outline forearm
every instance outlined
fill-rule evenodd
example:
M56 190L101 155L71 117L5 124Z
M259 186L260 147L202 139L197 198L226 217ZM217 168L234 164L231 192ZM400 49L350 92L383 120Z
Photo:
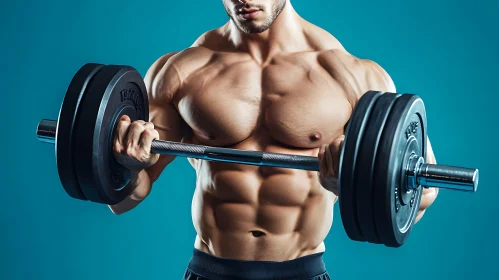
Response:
M152 183L148 174L145 170L143 170L131 180L129 184L132 184L132 187L134 190L126 199L114 205L109 205L109 207L113 213L117 215L122 214L135 208L138 204L144 200L151 191Z

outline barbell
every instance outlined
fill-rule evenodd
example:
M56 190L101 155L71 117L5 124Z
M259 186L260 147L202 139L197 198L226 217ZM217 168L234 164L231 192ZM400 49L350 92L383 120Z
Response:
M427 124L425 107L421 98L414 94L383 93L378 91L369 91L361 97L354 109L345 130L345 139L340 152L338 181L340 211L344 228L350 239L385 245L391 247L399 247L406 241L414 223L422 195L422 189L431 187L470 192L476 192L480 172L476 169L431 164L425 163L427 148ZM55 144L57 166L60 180L68 195L77 199L112 205L124 200L133 191L129 183L131 176L129 171L118 163L113 156L112 147L116 125L121 116L128 115L132 121L141 120L148 121L149 113L147 91L142 77L133 67L89 63L78 69L67 90L57 120L42 119L37 126L37 136L40 141ZM158 140L153 140L151 153L230 163L319 171L319 159L315 157L233 149Z

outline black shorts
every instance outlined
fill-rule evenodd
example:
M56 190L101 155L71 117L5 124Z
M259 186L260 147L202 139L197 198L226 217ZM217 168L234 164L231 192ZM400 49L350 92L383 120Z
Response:
M243 261L216 257L194 248L193 256L189 263L183 279L186 280L233 280L237 279L241 280L245 279L252 280L276 279L299 280L329 280L330 278L326 271L324 262L322 258L323 253L318 253L283 262L259 261Z

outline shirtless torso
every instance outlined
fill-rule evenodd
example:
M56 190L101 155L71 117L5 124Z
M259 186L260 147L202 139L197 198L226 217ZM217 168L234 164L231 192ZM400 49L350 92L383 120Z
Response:
M345 77L335 77L334 72L345 73L340 67L363 67L355 59L338 50L304 50L300 52L274 55L265 65L258 64L246 53L221 52L216 49L197 47L180 54L175 59L183 84L173 98L173 104L193 134L184 138L184 142L229 147L239 149L316 156L321 144L328 144L343 134L343 128L349 118L356 96L367 89L365 75ZM322 187L318 179L317 172L190 160L196 170L198 181L192 204L193 220L198 236L195 246L199 249L226 258L261 260L286 260L323 250L323 243L332 223L335 195ZM350 84L340 84L345 78L365 85L358 89L352 89Z
M150 114L160 139L231 148L312 156L318 156L320 145L329 144L344 133L344 128L358 99L369 89L396 92L393 83L387 73L376 63L351 56L332 35L299 17L288 3L265 36L274 43L262 46L240 36L232 22L202 35L191 48L178 53L170 53L158 59L148 72L145 80L150 92ZM197 183L192 203L192 218L197 234L194 247L217 257L246 260L285 261L325 250L324 241L332 224L336 193L326 190L320 183L317 172L213 162L189 159L197 174ZM146 197L150 190L150 184L141 184L129 202L111 208L116 212L125 212ZM158 162L139 177L144 181L154 182L173 157L161 156ZM287 32L272 33L272 28L285 28Z

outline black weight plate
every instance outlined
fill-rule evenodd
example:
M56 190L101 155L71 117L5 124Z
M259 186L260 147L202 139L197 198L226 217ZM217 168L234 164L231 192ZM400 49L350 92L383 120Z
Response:
M113 205L125 199L133 190L128 183L131 177L130 172L117 163L113 155L112 143L117 121L124 114L128 115L132 121L139 120L148 121L149 110L146 87L140 74L133 67L112 65L104 68L96 75L89 85L87 91L80 105L81 111L77 119L77 136L76 141L78 149L76 152L77 172L82 191L89 200L94 202Z
M78 115L80 101L86 90L89 83L94 76L102 69L103 65L99 64L89 63L80 68L74 76L67 90L62 103L59 113L56 132L55 143L55 149L58 172L61 183L68 195L74 198L83 200L87 200L81 189L78 181L73 151L73 135L76 116Z
M340 212L344 229L349 238L356 241L365 241L362 236L357 218L357 211L355 197L355 189L354 180L356 179L355 170L356 161L364 130L372 110L376 101L383 93L375 91L369 91L362 96L354 108L351 116L345 131L345 137L340 154L338 179L339 185L339 198Z
M415 220L421 199L422 187L412 191L407 191L407 181L406 173L409 157L412 155L425 158L427 147L427 135L426 112L422 99L416 95L410 94L404 94L396 100L385 125L376 158L373 189L375 199L373 199L376 228L382 243L389 247L400 247L407 240Z
M380 242L375 226L373 206L373 192L372 192L374 165L379 143L381 139L381 134L390 111L395 101L400 95L392 93L385 93L378 98L371 113L365 130L362 139L357 158L355 172L355 192L357 204L357 211L358 219L362 235L367 242L379 244Z

